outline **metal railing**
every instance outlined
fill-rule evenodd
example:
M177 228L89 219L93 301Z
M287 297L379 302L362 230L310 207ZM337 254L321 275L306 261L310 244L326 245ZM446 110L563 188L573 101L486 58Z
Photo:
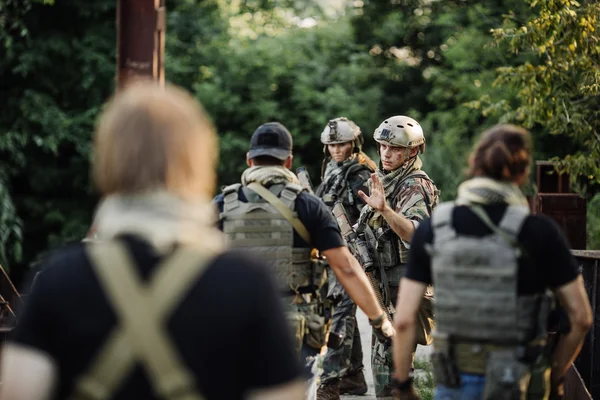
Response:
M583 277L586 290L591 304L593 315L593 324L586 338L580 354L575 363L578 370L593 398L600 399L600 295L600 262L600 251L572 250L573 254L577 260Z

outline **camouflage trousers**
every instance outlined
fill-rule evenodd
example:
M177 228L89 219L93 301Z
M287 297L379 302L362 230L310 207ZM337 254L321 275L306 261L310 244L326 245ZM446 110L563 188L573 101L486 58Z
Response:
M394 357L391 344L381 344L374 335L372 335L371 344L371 369L373 372L373 382L375 386L375 395L379 398L391 398L391 390L390 385L394 371ZM430 297L427 294L422 301L417 320L416 342L414 343L413 356L413 363L417 347L417 343L424 345L431 344L432 340L431 333L434 324L433 319L433 305ZM392 304L396 304L398 297L398 286L389 285Z
M295 299L289 298L284 298L284 305L287 309L286 315L299 359L303 369L303 376L306 380L308 384L305 400L316 400L316 394L322 372L323 357L320 354L321 349L324 345L327 327L324 323L324 317L318 312L321 308L319 302L313 300L309 303L299 302Z
M371 364L375 390L376 398L392 398L391 389L390 385L394 371L393 354L391 343L389 344L383 344L379 342L373 333L372 337L371 358ZM416 349L416 343L413 352L413 362Z
M362 359L363 357L361 339L356 318L356 306L348 294L344 291L339 302L336 306L334 311L331 330L343 337L341 346L336 349L328 348L323 363L323 373L321 379L321 383L336 379L340 379L349 373L361 370L363 367Z

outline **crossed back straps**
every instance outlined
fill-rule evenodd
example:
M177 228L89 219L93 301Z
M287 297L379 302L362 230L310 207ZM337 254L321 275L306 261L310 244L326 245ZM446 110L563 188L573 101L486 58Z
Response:
M92 266L108 299L112 304L119 321L109 334L104 346L100 349L87 370L75 384L72 400L101 400L110 399L131 373L135 364L139 363L144 367L155 394L166 400L202 400L203 396L197 390L193 374L187 369L166 329L166 322L186 294L198 281L216 253L202 253L181 247L156 267L151 280L147 283L140 282L137 276L135 265L124 244L116 241L88 244L87 251Z

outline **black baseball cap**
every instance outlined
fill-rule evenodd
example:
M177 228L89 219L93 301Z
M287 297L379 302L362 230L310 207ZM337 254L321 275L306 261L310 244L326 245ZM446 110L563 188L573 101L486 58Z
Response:
M283 161L292 154L293 142L291 134L285 126L278 122L269 122L258 127L253 134L251 138L250 149L248 155L250 159L261 156L270 156Z

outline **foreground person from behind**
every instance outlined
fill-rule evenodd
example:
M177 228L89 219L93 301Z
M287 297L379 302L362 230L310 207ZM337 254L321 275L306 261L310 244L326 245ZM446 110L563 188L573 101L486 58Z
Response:
M592 322L590 305L575 261L560 230L553 221L543 216L530 216L527 201L518 187L527 180L531 156L530 135L524 129L510 125L499 125L484 133L471 158L471 178L460 185L456 201L440 204L430 220L421 224L413 237L407 272L402 281L395 322L398 337L394 342L394 359L396 367L395 395L397 399L414 398L409 371L412 350L407 344L413 334L418 307L427 284L433 283L436 296L435 310L436 322L432 360L436 384L435 399L541 399L559 397L565 373L578 354ZM544 353L551 291L556 294L570 321L571 330L559 343L548 363L540 364Z
M277 292L265 265L245 255L225 250L224 237L214 226L214 213L209 201L215 183L216 135L199 104L187 93L174 87L162 88L151 82L134 84L115 96L104 112L95 135L94 176L96 185L104 198L94 220L96 240L76 244L59 251L50 258L37 277L14 334L3 350L1 398L5 400L58 399L182 399L303 398L305 384L299 379L300 371Z
M382 341L389 341L394 332L391 323L386 319L363 270L346 246L337 223L327 206L317 197L307 192L301 185L296 175L288 169L292 166L292 136L286 127L276 121L260 125L252 135L246 161L249 167L241 176L241 183L228 186L214 200L220 211L220 227L228 235L232 247L241 248L258 254L270 263L278 284L292 330L295 335L297 352L307 371L308 378L312 378L313 363L325 344L329 316L325 314L323 287L326 280L322 260L314 257L315 249L324 256L338 280L354 301L367 315ZM315 395L312 384L309 397Z

